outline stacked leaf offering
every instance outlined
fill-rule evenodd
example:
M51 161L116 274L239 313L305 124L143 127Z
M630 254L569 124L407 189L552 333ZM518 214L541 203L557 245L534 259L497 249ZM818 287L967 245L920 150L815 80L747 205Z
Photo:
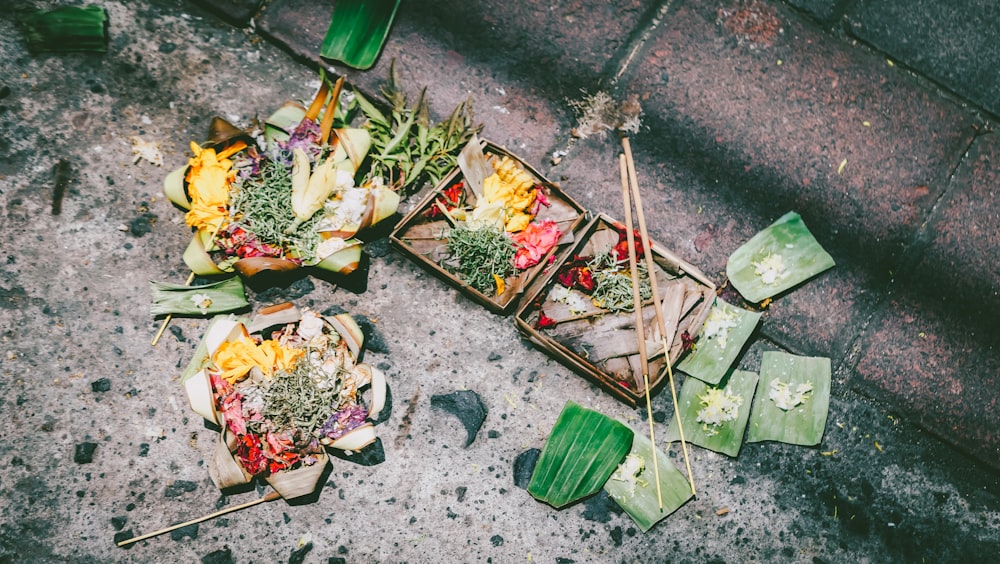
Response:
M256 478L264 479L287 500L312 493L329 460L325 448L355 451L376 441L373 425L386 399L386 380L380 371L360 361L364 334L348 314L327 317L285 304L263 310L249 322L230 316L214 319L181 380L194 411L221 428L219 443L209 465L210 476L220 489L246 485ZM372 391L367 402L361 397L364 388Z

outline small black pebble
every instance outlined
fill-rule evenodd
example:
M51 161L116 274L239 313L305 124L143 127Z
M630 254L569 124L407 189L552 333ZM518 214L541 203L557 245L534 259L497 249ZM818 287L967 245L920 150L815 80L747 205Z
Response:
M467 491L467 487L461 486L456 488L457 501L462 502L464 501Z
M329 557L328 561L328 564L347 564L347 560L345 558L341 557Z
M621 546L622 542L623 534L622 528L620 526L616 526L611 530L610 535L613 542L616 547Z
M495 438L499 438L501 435L499 431L494 430L490 430L487 434L488 438L495 439Z
M117 516L111 518L111 522L115 530L119 531L123 528L127 521L127 516Z
M158 51L162 53L168 54L174 52L177 48L177 44L170 42L163 42L158 47Z
M485 420L488 411L486 406L478 394L470 390L460 390L444 395L434 395L431 399L432 407L441 409L456 416L461 421L467 432L466 449L474 441L479 430Z
M135 536L132 529L127 529L129 530L119 532L114 535L113 540L116 545L120 542L131 539ZM120 547L124 549L129 549L133 547L135 543L131 543Z
M186 536L192 539L197 539L199 524L195 523L190 525L171 531L170 535L172 540L177 541L183 540Z
M283 520L285 524L287 524L291 522L291 518L287 513L283 513Z
M521 453L515 458L513 471L514 475L514 482L516 486L523 489L527 489L533 472L541 452L540 449L530 449Z
M91 387L93 392L98 393L108 392L111 388L111 382L109 378L101 378L91 383Z
M147 457L149 452L150 445L147 443L141 443L139 446L139 450L138 455L141 457Z
M182 328L176 325L170 325L169 330L174 337L178 342L182 343L186 342L186 338L183 334Z
M495 352L491 352L488 357L488 361L491 362L495 362L501 360L503 357L499 354Z
M490 540L492 545L495 546L499 546L503 545L504 541L503 537L499 535L493 535Z
M164 495L168 498L180 497L184 492L192 492L198 489L198 484L195 482L184 480L177 480L172 484L166 486Z
M222 549L214 551L202 557L200 562L203 564L232 564L236 561L233 558L231 550L227 545Z
M131 503L127 504L125 509L130 512L131 511L135 509L136 505L134 503Z
M91 463L96 449L98 445L95 443L86 442L75 445L74 462L80 464Z

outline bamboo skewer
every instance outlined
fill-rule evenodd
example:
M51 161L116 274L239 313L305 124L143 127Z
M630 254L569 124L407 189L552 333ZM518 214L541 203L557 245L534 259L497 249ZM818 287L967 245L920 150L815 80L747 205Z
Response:
M214 513L207 515L185 522L173 525L169 527L129 539L118 542L116 546L121 547L175 530L194 524L209 520L220 516L229 513L244 509L256 505L280 499L281 495L276 491L273 491L260 498L241 504L223 509Z
M692 495L696 495L696 489L694 483L690 460L679 409L676 388L671 364L670 347L666 340L666 330L659 298L655 277L650 277L656 315L665 356L665 361L674 408L675 419L678 426L680 440ZM652 270L653 262L640 194L638 189L636 173L629 140L626 136L621 138L624 152L623 161L626 165L628 176L634 199L643 247L643 251L647 264L648 269ZM626 216L630 215L630 209L626 206Z
M654 424L651 406L648 367L642 310L637 261L632 223L629 181L625 157L621 156L619 160L622 186L622 196L625 210L627 238L629 253L630 274L632 279L633 303L636 316L636 328L643 385L644 391L651 444L655 447ZM659 471L658 457L654 455L653 460L654 476L656 487L658 506L661 511L663 510L662 490ZM656 278L651 273L650 278Z
M165 331L172 318L172 314L168 314L164 319L159 329L153 338L151 342L151 346L156 346L159 340ZM195 277L195 273L191 272L184 285L189 287Z

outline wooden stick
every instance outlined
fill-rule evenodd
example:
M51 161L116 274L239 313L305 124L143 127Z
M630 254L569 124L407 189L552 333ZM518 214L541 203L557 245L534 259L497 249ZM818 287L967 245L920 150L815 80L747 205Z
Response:
M654 304L665 356L665 361L674 408L675 417L678 427L679 435L692 494L697 495L693 477L687 445L682 425L675 383L671 365L670 346L666 341L666 325L662 313L655 277L651 277L651 286L653 290ZM624 156L630 185L635 203L645 259L650 270L653 266L653 260L640 194L637 183L637 178L629 140L627 137L622 137Z
M168 314L163 321L160 328L155 335L151 342L151 346L155 346L158 342L172 318L172 314ZM185 286L189 286L192 282L195 276L195 272L191 272L188 278L185 283Z
M118 542L116 546L120 547L166 533L180 528L212 519L222 515L240 510L259 504L276 500L281 497L278 492L273 491L260 498L238 505L234 506L182 523L129 539Z
M655 447L654 424L651 405L644 325L641 303L640 284L632 223L631 200L629 194L629 177L627 171L625 156L621 156L619 160L622 185L622 195L625 212L627 237L629 256L630 274L632 279L633 305L636 315L636 330L638 342L640 362L649 427L650 441L654 448L653 464L659 510L663 511L663 505L658 462L658 458L655 454ZM655 278L653 272L650 268L651 278Z

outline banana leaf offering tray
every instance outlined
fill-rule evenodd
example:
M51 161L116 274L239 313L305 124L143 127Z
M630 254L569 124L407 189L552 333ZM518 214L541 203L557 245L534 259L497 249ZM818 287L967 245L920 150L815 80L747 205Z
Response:
M635 310L633 302L625 226L605 215L599 215L583 229L574 245L535 286L532 294L526 296L516 314L516 323L520 332L534 344L576 372L593 381L615 397L634 407L645 396L645 383L641 368ZM649 387L653 392L665 378L667 358L674 367L699 334L715 300L717 286L698 269L651 240L654 272L647 272L644 264L639 270L642 320L648 361ZM659 333L649 276L656 276L666 334ZM668 344L669 350L664 354L664 343ZM636 245L641 245L641 238L636 238Z
M574 242L575 232L585 221L585 210L535 169L501 146L474 138L459 157L460 166L452 171L399 223L390 236L390 241L399 251L492 312L505 315L513 312L532 283L542 271L553 263L558 251Z
M286 500L314 494L330 461L328 450L357 451L377 441L374 426L385 403L387 386L383 372L361 361L364 333L349 314L327 316L286 303L262 309L250 319L227 315L214 318L181 380L193 410L220 429L219 440L208 465L210 477L221 490L248 486L256 480L266 481Z

